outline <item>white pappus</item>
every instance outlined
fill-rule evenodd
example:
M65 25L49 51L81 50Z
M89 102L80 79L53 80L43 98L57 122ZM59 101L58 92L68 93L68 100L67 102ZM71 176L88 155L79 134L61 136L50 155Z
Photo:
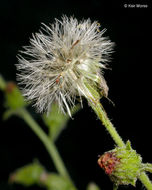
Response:
M38 33L34 34L30 40L30 45L23 47L24 49L18 57L19 62L16 66L18 71L17 78L22 89L23 94L28 100L33 101L35 106L39 112L49 112L51 107L52 102L56 101L58 104L61 111L67 112L71 117L70 108L75 105L76 96L85 97L91 96L88 90L84 84L84 81L87 81L98 86L104 93L107 97L108 89L102 73L102 69L105 68L104 62L109 61L109 56L112 51L113 43L108 38L103 36L105 29L99 30L100 26L98 22L91 22L90 19L79 21L76 18L63 16L61 20L55 19L55 23L49 26L43 25L42 30Z

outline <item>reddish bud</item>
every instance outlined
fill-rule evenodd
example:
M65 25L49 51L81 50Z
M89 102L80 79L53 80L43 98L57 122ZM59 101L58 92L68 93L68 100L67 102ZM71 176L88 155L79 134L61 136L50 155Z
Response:
M6 89L5 89L7 93L12 93L12 92L16 87L16 86L14 82L8 82L6 86Z
M106 174L111 175L117 164L120 163L120 159L116 157L115 153L113 152L107 152L105 153L98 159L98 163L100 167L104 169Z

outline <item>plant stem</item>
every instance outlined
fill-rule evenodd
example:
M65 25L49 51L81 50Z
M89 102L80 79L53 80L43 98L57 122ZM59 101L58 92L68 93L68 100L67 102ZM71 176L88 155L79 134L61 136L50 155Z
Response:
M152 190L152 184L148 177L145 173L146 172L142 172L139 178L139 179L144 185L148 190Z
M95 102L92 101L92 99L88 101L90 105L97 115L102 122L105 127L108 131L116 144L120 147L126 146L125 145L125 144L122 139L119 135L118 133L109 119L105 111L104 110L104 109L99 101ZM140 180L144 185L147 189L148 190L152 190L152 184L145 172L142 172L140 176L139 177ZM117 189L115 186L114 189Z
M118 190L118 186L114 184L113 186L113 190Z
M73 184L71 179L66 169L57 149L55 145L50 139L44 132L41 128L31 116L25 108L22 108L19 113L19 114L21 117L29 126L39 138L42 142L47 150L53 161L59 174L64 177L68 179L71 184Z
M109 119L105 111L104 110L104 109L100 103L101 102L97 102L95 103L91 101L89 101L90 104L92 108L95 112L99 118L102 122L102 123L108 131L116 144L120 147L125 146L125 144L122 139L117 132L115 128Z
M148 163L144 163L142 166L142 170L148 172L152 173L152 164Z

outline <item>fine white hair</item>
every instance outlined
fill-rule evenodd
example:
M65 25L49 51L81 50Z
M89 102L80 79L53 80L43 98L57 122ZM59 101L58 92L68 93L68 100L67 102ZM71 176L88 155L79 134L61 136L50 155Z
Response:
M98 22L91 22L90 18L79 22L76 18L63 16L61 20L55 19L54 24L47 26L43 23L42 29L39 33L33 34L30 40L30 45L23 47L24 49L18 57L19 62L16 66L18 71L17 78L22 89L23 94L28 100L33 101L35 106L39 112L49 112L53 101L57 102L61 111L66 112L71 116L70 110L75 104L76 96L85 97L90 96L89 92L84 84L84 80L97 85L107 96L108 88L102 74L102 69L105 68L105 63L109 60L109 56L112 51L113 43L108 38L103 36L106 29L100 30L100 26Z

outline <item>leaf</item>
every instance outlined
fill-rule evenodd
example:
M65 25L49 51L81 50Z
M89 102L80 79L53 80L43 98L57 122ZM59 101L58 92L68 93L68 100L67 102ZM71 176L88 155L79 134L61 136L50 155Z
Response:
M131 150L132 149L131 146L131 142L128 140L126 143L126 150Z
M41 182L43 185L44 186L49 190L75 190L68 180L62 177L61 176L54 173L51 173L47 175L42 179L41 177Z
M70 119L69 115L67 113L66 115L59 111L58 105L55 103L53 104L52 104L51 108L51 112L48 114L50 115L44 114L42 118L43 118L44 122L49 129L49 135L54 142L65 127L66 127L67 123ZM72 115L73 115L78 111L80 110L80 106L78 103L71 111Z
M100 188L94 183L92 182L88 184L87 189L88 190L100 190Z
M45 171L42 165L36 161L34 163L30 164L29 164L18 169L12 174L10 176L9 181L12 183L17 183L21 184L25 186L30 186L34 184L38 184L40 179L40 177Z
M44 168L38 161L34 161L34 163L29 164L18 169L12 174L10 175L9 182L13 183L17 183L28 187L36 184L44 187L49 190L75 190L71 184L68 180L69 179L64 178L57 174L53 173L48 173Z

